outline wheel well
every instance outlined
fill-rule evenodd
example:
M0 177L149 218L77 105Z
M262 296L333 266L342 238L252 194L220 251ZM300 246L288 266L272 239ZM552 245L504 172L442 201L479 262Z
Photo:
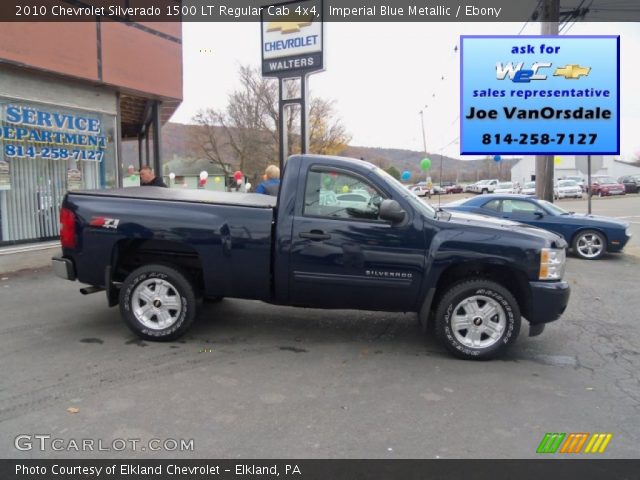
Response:
M520 308L522 315L526 318L530 308L530 296L527 277L524 273L505 266L479 263L466 263L449 267L441 274L436 287L436 292L432 304L431 312L434 312L441 298L450 286L458 282L472 278L485 278L493 281L501 285L508 290L515 298Z
M176 268L188 276L197 292L204 292L204 283L201 260L197 252L192 248L182 243L163 240L155 240L131 239L118 242L114 248L112 260L113 269L112 278L113 282L122 282L130 272L143 265L160 264Z

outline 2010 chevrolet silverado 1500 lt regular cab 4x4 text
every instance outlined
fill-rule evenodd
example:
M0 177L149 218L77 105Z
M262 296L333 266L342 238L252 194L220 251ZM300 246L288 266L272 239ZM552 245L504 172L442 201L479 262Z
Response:
M530 335L540 334L546 323L558 319L567 306L570 289L563 279L566 242L555 234L513 222L467 214L452 214L435 210L379 168L363 161L327 156L301 155L288 158L278 198L266 195L141 187L124 189L68 192L60 212L62 256L52 259L56 274L89 285L82 293L105 290L109 305L118 305L127 325L140 337L151 340L173 340L185 333L195 319L200 299L227 297L258 299L272 304L331 309L356 309L418 313L423 328L432 321L437 337L449 351L460 358L485 359L503 353L518 336L523 316L530 324Z

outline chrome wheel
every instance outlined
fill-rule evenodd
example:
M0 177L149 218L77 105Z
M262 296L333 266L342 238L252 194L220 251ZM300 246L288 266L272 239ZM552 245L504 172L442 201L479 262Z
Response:
M181 297L177 289L169 282L165 280L157 278L150 278L137 285L131 296L131 309L136 319L143 325L152 330L164 330L174 325L179 318L183 307Z
M489 297L482 295L475 295L462 300L453 310L451 321L451 329L457 341L468 348L489 348L501 339L507 324L505 311L501 304Z
M576 247L577 252L580 256L588 259L592 259L601 256L604 250L604 241L602 237L596 233L592 232L588 232L581 235L577 238Z

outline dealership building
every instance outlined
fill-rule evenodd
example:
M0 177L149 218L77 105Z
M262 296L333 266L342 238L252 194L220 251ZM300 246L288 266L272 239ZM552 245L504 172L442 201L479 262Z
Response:
M182 97L182 27L180 23L137 22L128 18L99 18L93 22L2 23L0 34L0 248L54 240L58 235L58 212L64 195L68 190L122 187L129 164L150 165L161 175L161 128L180 104ZM122 158L123 141L136 142L135 158Z

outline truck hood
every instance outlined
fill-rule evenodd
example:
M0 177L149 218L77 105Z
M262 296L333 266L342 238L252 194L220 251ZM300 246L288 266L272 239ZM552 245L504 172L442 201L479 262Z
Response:
M566 247L566 243L564 239L554 233L533 226L505 219L497 218L485 215L455 211L447 211L447 215L439 216L440 220L459 225L469 227L487 228L510 231L529 236L541 237L551 242L555 243L560 247Z

